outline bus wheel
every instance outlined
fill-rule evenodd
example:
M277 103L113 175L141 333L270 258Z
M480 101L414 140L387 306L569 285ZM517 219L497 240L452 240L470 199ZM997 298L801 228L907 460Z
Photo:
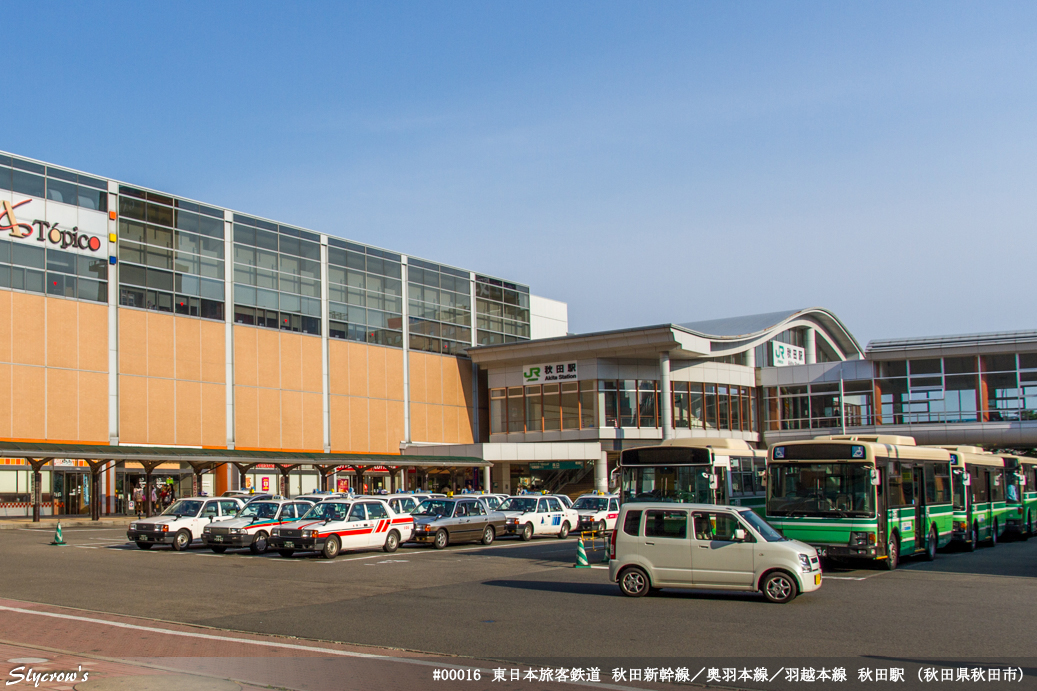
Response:
M924 555L924 559L927 561L931 561L935 560L938 541L938 536L935 524L931 528L928 538Z
M1029 513L1027 513L1027 518L1020 531L1019 534L1021 540L1028 540L1032 533L1031 518Z
M996 519L993 524L991 532L990 545L992 547L997 545L998 537L998 524Z
M969 538L965 546L967 551L972 552L976 550L979 542L978 533L978 525L974 522L969 534Z
M890 571L897 569L899 558L899 544L896 537L891 537L887 547L887 558L884 562L885 568Z

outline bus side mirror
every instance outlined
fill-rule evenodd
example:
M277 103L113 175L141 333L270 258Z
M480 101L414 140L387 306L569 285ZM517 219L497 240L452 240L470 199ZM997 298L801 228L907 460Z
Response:
M870 474L871 484L877 486L881 484L880 475L878 469L872 468Z
M965 473L963 476L963 483L966 487L971 485L971 478L969 473Z
M716 491L719 487L719 480L715 475L710 477L710 489Z
M1019 474L1018 479L1020 487L1025 487L1027 483L1025 475Z

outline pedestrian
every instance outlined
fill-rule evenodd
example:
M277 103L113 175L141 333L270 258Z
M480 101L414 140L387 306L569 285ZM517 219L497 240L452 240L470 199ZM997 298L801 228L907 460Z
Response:
M133 501L136 511L138 519L143 518L143 514L144 508L143 504L144 496L141 488L139 485L133 489Z
M153 507L158 507L157 501L158 499L157 488L153 485L150 489L150 495L151 503Z

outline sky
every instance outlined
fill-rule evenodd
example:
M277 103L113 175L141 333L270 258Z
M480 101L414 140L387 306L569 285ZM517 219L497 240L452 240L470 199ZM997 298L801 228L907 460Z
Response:
M568 303L570 332L694 321L821 305L835 313L859 340L1036 328L1027 280L1037 260L1034 230L1037 217L1037 4L1007 2L715 2L43 3L8 1L3 5L5 107L0 115L0 149L529 285L532 293Z

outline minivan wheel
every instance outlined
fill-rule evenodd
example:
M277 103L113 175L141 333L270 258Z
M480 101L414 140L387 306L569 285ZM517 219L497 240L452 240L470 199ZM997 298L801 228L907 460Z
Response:
M186 530L177 531L172 544L172 548L176 551L182 551L187 549L191 542L191 534Z
M531 523L526 523L523 527L520 537L522 541L530 541L533 536L533 527Z
M932 525L929 535L924 556L925 561L934 561L936 556L938 538L936 526Z
M797 596L798 587L793 577L783 572L773 572L767 576L763 583L761 590L768 601L779 604L783 604L789 602Z
M647 574L641 568L635 567L628 567L619 574L619 585L622 593L627 596L632 597L641 597L647 594L650 589L650 583Z

